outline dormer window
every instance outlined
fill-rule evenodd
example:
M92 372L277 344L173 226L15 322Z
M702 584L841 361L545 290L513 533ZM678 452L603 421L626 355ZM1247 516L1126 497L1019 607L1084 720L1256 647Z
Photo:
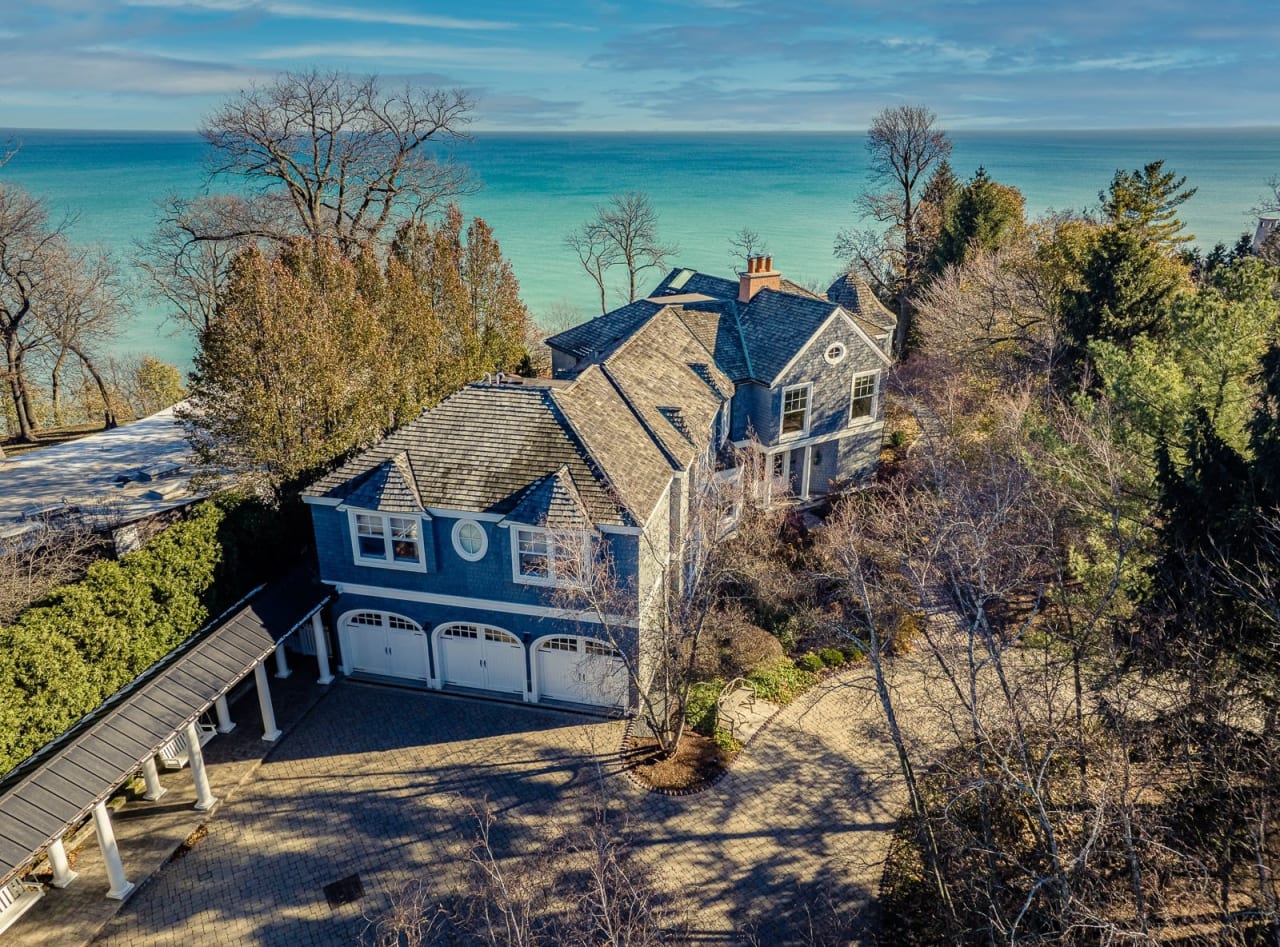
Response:
M791 434L804 434L808 432L810 420L811 385L806 384L784 388L782 398L782 410L780 431L783 436Z
M420 518L413 516L401 516L370 512L349 511L352 536L354 561L358 564L376 567L425 571L426 567Z
M569 537L556 535L549 530L535 527L513 526L511 530L514 581L524 584L551 585L565 585L578 578L575 556L586 556L590 541L583 537L582 548L577 548Z
M851 414L851 423L863 419L871 419L875 417L877 412L877 404L879 371L873 371L854 375L852 385Z

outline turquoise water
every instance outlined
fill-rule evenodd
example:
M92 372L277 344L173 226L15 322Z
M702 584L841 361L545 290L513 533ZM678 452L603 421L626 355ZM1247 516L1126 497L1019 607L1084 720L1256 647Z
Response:
M855 222L851 199L867 182L862 134L842 134L482 134L456 147L456 157L471 168L481 188L462 200L464 212L488 219L520 281L524 298L536 316L567 307L593 315L594 288L563 244L563 237L611 193L631 189L647 191L659 214L662 237L682 249L672 262L726 275L732 266L727 240L745 225L764 235L778 270L801 283L825 283L839 268L831 250L836 231ZM1093 206L1117 168L1132 168L1159 157L1200 189L1182 213L1199 244L1230 243L1254 225L1249 210L1264 196L1266 180L1280 173L1280 129L1123 132L956 132L952 163L962 178L983 164L994 178L1022 189L1030 213ZM205 188L202 141L188 133L23 131L7 133L23 143L20 152L0 172L0 178L45 196L54 214L76 214L71 231L77 240L102 243L123 258L155 226L156 200L170 193L197 194ZM119 355L149 352L186 366L193 340L173 330L162 309L138 292L132 314L114 349Z

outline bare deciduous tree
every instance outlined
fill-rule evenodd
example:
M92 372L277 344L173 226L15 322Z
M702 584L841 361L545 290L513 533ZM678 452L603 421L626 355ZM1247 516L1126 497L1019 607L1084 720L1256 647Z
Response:
M878 249L890 262L895 277L891 289L899 301L898 347L907 336L910 315L906 300L925 264L916 219L920 192L930 171L951 153L952 143L944 132L935 127L938 118L933 111L921 105L901 105L884 109L874 117L867 133L867 146L872 189L857 197L856 205L861 212L888 227ZM836 254L847 258L874 279L882 279L884 265L870 251L877 245L873 232L855 229L841 232L836 241Z
M731 260L735 269L745 269L749 260L754 257L770 254L767 243L759 232L745 225L728 239Z
M602 314L607 311L606 283L609 271L616 266L622 266L627 272L627 302L634 302L638 297L637 285L640 273L665 266L667 258L679 251L675 246L662 243L658 236L656 212L647 195L641 192L632 191L613 195L607 203L595 207L595 216L567 235L565 241L599 289Z
M338 71L285 72L269 83L247 89L227 101L205 121L200 131L212 149L208 165L209 183L236 181L239 191L193 199L171 197L162 203L161 222L153 238L138 249L137 263L151 278L154 293L174 306L178 319L199 331L207 328L216 313L218 289L224 285L232 259L242 250L267 243L282 245L299 238L331 241L349 258L387 243L393 228L425 219L467 188L466 171L440 153L438 145L462 137L473 106L465 93L406 84L395 89L375 76L359 77Z

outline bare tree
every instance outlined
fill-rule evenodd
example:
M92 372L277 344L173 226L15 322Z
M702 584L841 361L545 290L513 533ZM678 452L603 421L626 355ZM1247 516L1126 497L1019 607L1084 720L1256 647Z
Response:
M39 532L0 542L0 624L12 622L21 612L59 586L73 582L81 578L89 564L102 554L102 539L94 532L91 522L80 519L65 521L44 521L37 524Z
M890 258L896 278L893 287L899 309L898 346L906 339L909 326L908 294L915 285L925 263L917 226L919 194L930 171L951 153L952 144L946 133L934 127L938 116L923 105L901 105L884 109L874 117L866 135L872 189L859 196L855 202L860 212L887 226L888 232L879 249ZM869 250L876 244L871 233L854 229L841 232L837 237L836 253L855 263L870 264L867 274L874 278L883 273L882 264L870 258Z
M565 241L599 289L602 314L607 311L606 279L609 271L616 266L624 267L627 274L627 302L634 302L638 297L637 285L640 274L650 269L659 269L666 265L667 258L678 251L678 247L660 242L657 229L657 215L647 195L642 192L632 191L613 195L608 203L595 206L595 216L567 235Z
M700 652L720 591L735 566L724 538L741 525L760 521L751 515L766 489L757 479L765 473L765 464L751 459L748 448L733 469L717 474L702 462L696 462L678 483L689 499L677 531L646 530L641 539L641 574L653 580L644 587L619 574L613 557L600 543L578 531L561 531L556 538L567 564L566 587L558 597L560 606L590 616L584 634L606 639L618 653L640 718L656 740L662 757L675 754L685 733L690 692L697 679Z
M744 226L729 238L728 243L731 257L735 269L741 268L745 269L748 261L753 257L769 255L769 249L766 242L759 232L749 227Z
M174 305L178 319L199 331L207 327L216 313L217 294L238 251L265 243L283 245L296 238L331 241L351 259L370 248L380 249L399 225L421 221L467 189L466 171L440 153L439 144L461 138L469 120L472 103L464 92L425 88L409 83L393 89L375 76L361 77L336 71L285 72L265 85L251 87L228 100L205 121L200 131L211 148L208 170L209 183L234 182L239 190L191 200L173 196L162 203L161 223L151 240L138 248L137 263L151 278L154 293Z

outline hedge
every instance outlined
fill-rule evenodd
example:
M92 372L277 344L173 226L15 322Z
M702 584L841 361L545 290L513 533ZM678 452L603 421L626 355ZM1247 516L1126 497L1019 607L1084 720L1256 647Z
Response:
M141 549L118 559L94 562L81 581L55 589L45 600L21 614L13 624L0 627L0 776L65 731L189 637L209 619L261 581L287 530L269 528L280 515L245 497L227 497L200 503L185 518L157 535Z

